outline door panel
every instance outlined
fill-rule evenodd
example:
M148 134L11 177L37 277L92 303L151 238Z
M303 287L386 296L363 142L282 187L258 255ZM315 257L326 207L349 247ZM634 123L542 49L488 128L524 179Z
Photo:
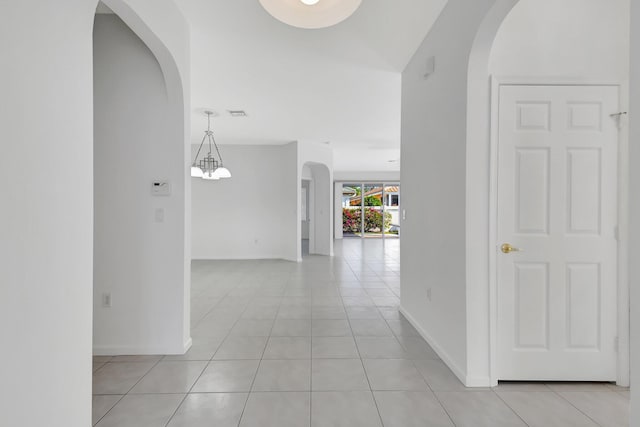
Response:
M545 148L526 149L516 148L516 166L515 175L517 187L515 189L517 197L515 209L516 231L520 234L548 234L550 199L549 201L550 192L549 185L550 181L549 172L549 166L550 154L549 149Z
M358 237L362 237L362 217L361 213L362 209L362 185L360 184L345 183L343 186L343 193L342 197L343 203L343 238Z
M548 304L549 285L548 264L542 263L516 263L515 268L514 286L515 290L514 305L515 311L514 315L515 325L514 347L521 350L530 349L547 350L549 345L548 332L549 309Z
M613 381L616 376L616 290L617 145L618 135L615 121L609 115L618 111L618 88L603 86L502 86L500 90L498 142L498 246L507 243L522 250L508 253L498 252L498 378L502 380L586 380Z
M375 183L373 184L364 184L363 191L364 198L363 215L364 237L373 238L379 238L383 237L384 225L384 208L383 204L384 196L384 185L381 183Z

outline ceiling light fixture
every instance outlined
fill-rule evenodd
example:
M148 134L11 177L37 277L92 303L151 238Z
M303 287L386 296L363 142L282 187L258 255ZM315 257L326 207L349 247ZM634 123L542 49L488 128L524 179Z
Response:
M295 27L307 29L316 29L329 27L337 24L348 18L360 7L363 0L259 0L261 4L273 17L282 22Z
M201 178L205 180L218 180L224 178L230 178L231 174L229 170L223 166L222 158L210 128L211 124L211 116L216 114L212 111L205 111L207 118L207 128L191 167L191 176L197 178ZM208 154L199 161L197 161L204 144L208 140L209 150ZM219 161L213 155L212 148L215 148Z
M235 117L247 117L247 115L246 111L242 110L227 110L230 116Z

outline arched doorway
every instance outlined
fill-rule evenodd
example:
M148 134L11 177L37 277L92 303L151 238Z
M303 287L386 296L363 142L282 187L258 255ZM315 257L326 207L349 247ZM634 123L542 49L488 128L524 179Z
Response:
M308 254L330 256L332 245L332 222L333 218L332 205L332 186L329 168L324 164L312 162L307 162L303 165L302 178L300 185L301 199L300 207L301 217L300 225L301 247L302 248L308 247ZM300 256L306 252L301 249Z
M592 35L597 42L590 41L591 31L587 36L577 31L570 42L564 35L564 28L551 44L545 44L546 37L542 37L527 45L527 37L537 30L520 25L517 33L513 31L515 18L528 17L527 22L536 22L536 17L555 16L558 21L570 7L549 3L544 4L505 0L497 2L486 17L479 31L470 55L468 76L467 163L467 223L468 227L467 266L467 277L474 277L473 281L467 281L467 293L476 301L486 300L487 306L476 304L467 311L469 318L476 318L479 322L469 322L468 334L483 334L482 319L490 312L488 331L490 346L488 351L492 383L498 379L499 367L496 358L499 325L498 308L498 265L504 255L495 250L500 229L498 195L502 182L498 180L498 170L501 164L498 153L497 134L499 127L498 98L501 85L505 83L525 83L544 90L543 86L571 88L574 93L582 93L577 86L620 85L620 93L625 93L625 77L613 76L598 68L579 66L582 57L586 61L602 55L592 52L580 56L580 51L571 47L572 57L571 63L563 60L562 46L574 44L578 36L584 46L609 46L605 51L610 54L615 43L606 41L611 37ZM617 379L619 384L628 384L628 288L625 283L626 266L618 263L617 314L618 369ZM517 50L515 45L521 38L523 43L519 48L536 66L527 65L526 70L517 70L514 49L507 55L505 45ZM627 195L622 190L617 206L622 214L618 219L620 229L626 229L625 207ZM506 24L513 34L518 34L516 40L510 38L507 44L500 34ZM617 250L623 260L625 251L624 235L617 244ZM501 49L500 60L509 65L496 68L496 46ZM619 170L613 181L624 182L626 170ZM621 139L619 156L625 157L626 143ZM612 5L604 1L601 6L609 14ZM610 107L600 120L610 120ZM553 34L554 25L547 25L544 31ZM533 8L537 12L549 8L546 13L532 13ZM607 69L617 68L608 61ZM491 81L491 75L503 77ZM622 102L620 111L627 109ZM519 76L519 80L505 77ZM487 97L492 92L493 102ZM537 48L524 49L525 45ZM580 69L571 70L574 65Z
M138 35L114 12L101 3L94 25L94 308L93 353L100 355L183 353L189 347L188 321L188 267L184 263L185 251L186 186L185 173L184 115L181 83L171 79L171 70L177 68L174 61L162 61ZM112 5L124 9L124 3L116 1Z

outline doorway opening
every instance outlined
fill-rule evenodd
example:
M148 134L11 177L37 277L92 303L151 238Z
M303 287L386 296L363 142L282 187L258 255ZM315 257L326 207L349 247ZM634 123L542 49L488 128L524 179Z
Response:
M162 55L162 45L143 31L144 25L127 13L126 4L116 0L107 2L113 9L101 3L94 18L93 36L94 131L93 186L94 190L93 349L95 355L105 356L159 354L182 354L191 346L189 318L189 280L186 232L188 185L185 172L186 148L184 142L184 99L176 63ZM163 191L157 191L156 184L161 184Z
M300 219L299 223L300 231L299 237L300 241L299 257L313 255L331 256L333 250L332 231L333 225L330 172L326 165L307 161L303 166L300 184Z
M302 257L309 255L310 222L310 200L311 180L303 179L301 189L301 225L302 247Z

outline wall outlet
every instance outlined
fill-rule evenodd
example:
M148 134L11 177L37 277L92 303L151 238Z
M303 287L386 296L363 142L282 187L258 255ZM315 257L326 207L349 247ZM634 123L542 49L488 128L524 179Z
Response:
M156 208L154 214L155 222L160 223L164 222L165 216L165 212L163 208Z
M432 301L432 290L433 289L429 288L427 290L427 299L430 301Z
M102 294L102 306L106 308L111 308L112 306L112 297L110 292L106 292Z

